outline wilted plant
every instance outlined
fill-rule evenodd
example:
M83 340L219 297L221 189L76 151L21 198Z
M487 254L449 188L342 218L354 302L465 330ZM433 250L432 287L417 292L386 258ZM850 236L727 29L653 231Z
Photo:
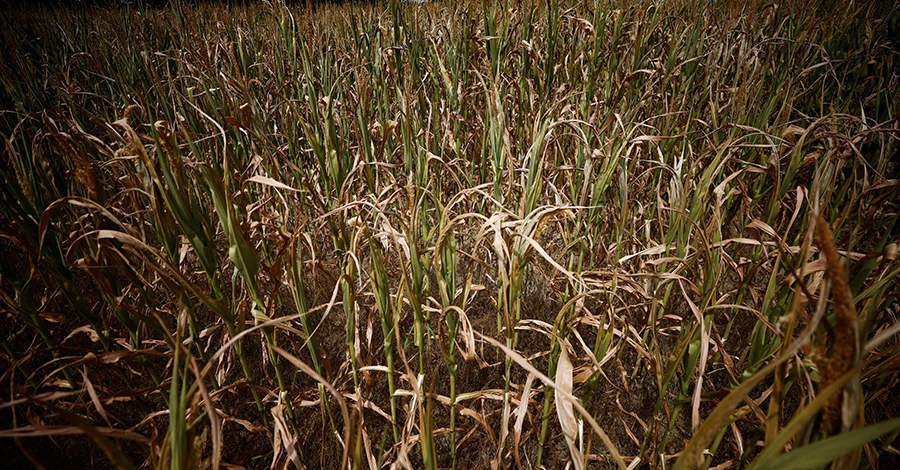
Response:
M54 459L48 435L80 464L102 454L116 465L173 468L256 466L311 468L671 468L885 468L897 460L898 280L897 43L900 8L869 2L840 9L820 3L567 2L291 5L276 0L232 7L174 2L167 8L12 10L0 17L0 305L0 379L10 387L0 409L9 424L0 437L16 439L11 466ZM94 447L70 437L84 433Z

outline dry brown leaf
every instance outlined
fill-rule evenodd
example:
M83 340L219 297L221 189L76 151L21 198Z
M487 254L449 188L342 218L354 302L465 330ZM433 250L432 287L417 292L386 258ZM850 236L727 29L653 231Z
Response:
M578 430L578 421L575 415L572 401L566 396L571 396L573 388L573 366L569 358L566 345L564 341L560 346L560 354L557 367L555 392L554 394L557 414L575 469L583 470L583 455L576 445L576 441Z
M522 468L519 452L519 448L520 444L524 419L527 413L528 404L530 400L531 387L535 376L529 373L521 396L520 403L516 411L516 421L514 425L514 449L516 462L519 469Z
M282 454L286 454L288 460L278 468L288 468L288 462L293 463L295 468L302 470L306 468L301 462L295 445L297 438L291 431L287 423L285 416L285 407L283 403L279 403L270 410L273 417L273 459L270 468L275 468L280 462Z
M107 413L100 400L88 376L86 365L83 364L82 375L84 382L85 389L86 389L94 406L97 411L110 427L113 427L109 420Z

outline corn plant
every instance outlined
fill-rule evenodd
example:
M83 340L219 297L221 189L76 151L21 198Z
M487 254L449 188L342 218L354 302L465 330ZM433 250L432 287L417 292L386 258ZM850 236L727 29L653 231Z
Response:
M0 19L0 383L8 385L0 433L10 466L56 467L108 459L116 466L323 468L883 468L896 466L898 339L898 31L900 8L881 1L836 6L823 2L593 2L589 1L298 3L277 1L64 8L7 8Z

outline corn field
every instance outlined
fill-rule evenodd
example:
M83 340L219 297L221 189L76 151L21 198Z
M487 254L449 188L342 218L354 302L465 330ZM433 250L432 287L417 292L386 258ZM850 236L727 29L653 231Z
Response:
M7 468L283 469L872 469L900 467L900 260L900 119L900 7L886 2L631 1L398 2L305 6L271 0L237 7L215 6L8 9L0 18L0 446Z

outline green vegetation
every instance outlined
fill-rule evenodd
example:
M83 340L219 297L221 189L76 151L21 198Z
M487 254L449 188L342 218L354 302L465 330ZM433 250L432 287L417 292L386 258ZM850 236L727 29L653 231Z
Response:
M10 465L187 469L254 468L781 468L889 468L899 462L900 268L897 253L900 188L900 8L869 1L838 8L830 2L545 2L520 2L380 3L300 9L272 2L237 8L99 9L10 11L0 16L0 329L0 449Z

